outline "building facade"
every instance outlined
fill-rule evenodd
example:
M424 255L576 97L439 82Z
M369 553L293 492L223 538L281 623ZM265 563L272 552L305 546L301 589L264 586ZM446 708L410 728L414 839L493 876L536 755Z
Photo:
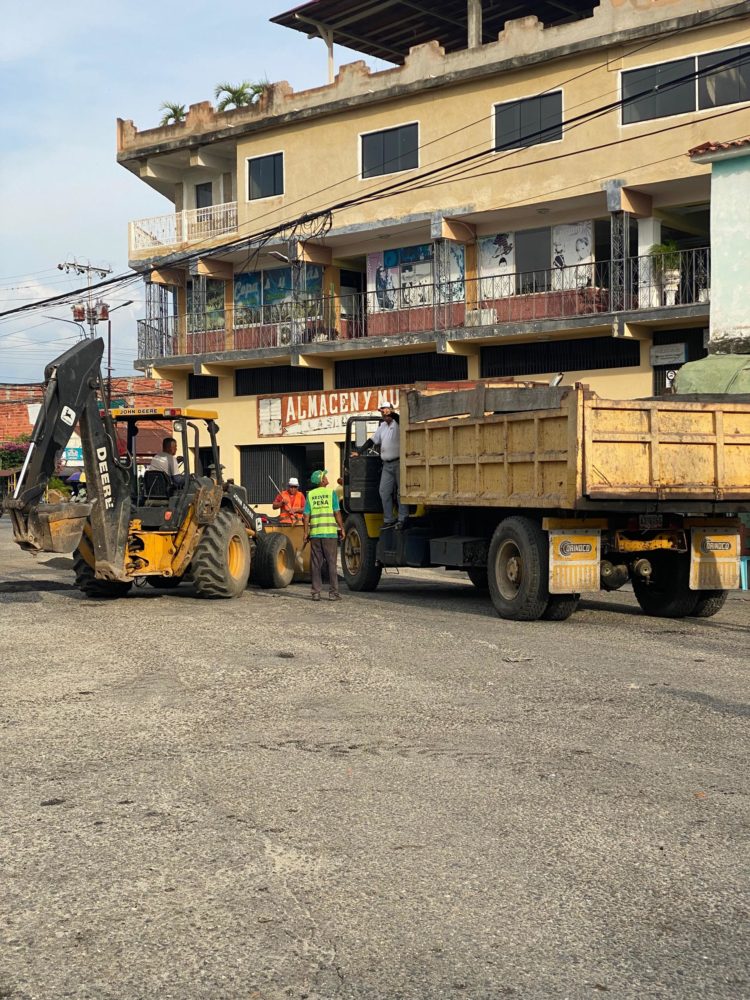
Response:
M412 4L315 0L273 20L394 62L394 68L372 73L363 61L343 66L327 86L296 93L284 82L269 85L258 104L218 114L209 103L192 105L184 123L139 132L132 122L118 121L118 161L173 203L165 215L129 223L129 263L145 273L147 310L139 325L138 366L174 383L175 403L204 401L219 412L225 473L247 486L252 503L268 503L281 479L323 466L337 471L347 415L372 411L399 386L485 377L586 382L601 395L625 398L663 392L673 369L706 353L710 314L711 239L710 166L688 158L687 151L715 137L750 134L750 3L614 0L571 6L536 1L515 5L512 21L481 0L454 0L450 17L416 12Z

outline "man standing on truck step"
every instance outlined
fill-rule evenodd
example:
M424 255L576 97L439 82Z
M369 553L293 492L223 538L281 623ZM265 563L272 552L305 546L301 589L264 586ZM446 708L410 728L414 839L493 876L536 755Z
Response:
M386 401L379 408L382 420L372 438L365 442L362 450L372 447L379 447L382 467L379 489L384 516L384 527L395 526L398 531L404 528L408 515L408 506L400 502L400 432L398 420L393 403ZM394 506L398 517L394 518Z
M272 505L274 510L280 509L280 524L291 525L301 523L305 504L305 497L299 488L299 480L292 476L288 481L286 488L277 495Z
M328 486L327 470L318 470L312 473L311 480L313 487L308 493L303 513L304 531L304 544L309 540L311 545L311 596L314 601L320 600L322 585L322 567L325 562L328 568L330 600L341 600L338 585L338 538L343 539L345 534L337 494Z

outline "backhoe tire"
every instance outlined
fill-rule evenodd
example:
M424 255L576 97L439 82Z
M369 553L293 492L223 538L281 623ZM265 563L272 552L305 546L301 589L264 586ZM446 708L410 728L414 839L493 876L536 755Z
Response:
M646 614L656 617L677 619L692 615L698 603L700 592L689 590L690 562L689 555L665 552L655 552L648 557L652 567L652 579L648 582L633 574L632 584L635 596L642 609Z
M147 584L153 588L159 590L169 590L176 589L183 580L183 576L173 576L169 577L163 576L148 576L146 579Z
M281 533L272 532L259 534L256 538L256 548L252 576L252 581L262 588L267 589L285 589L293 580L295 569L295 556L294 547L289 537Z
M577 609L580 598L579 594L571 595L551 595L547 607L541 616L543 620L552 621L563 621L568 619Z
M251 562L250 545L247 533L238 517L228 510L223 509L218 512L214 521L205 527L191 562L191 573L195 590L200 597L215 599L226 599L240 596L247 585Z
M488 556L487 571L490 595L494 606L499 616L506 619L521 621L534 621L542 618L548 606L550 598L548 587L548 540L540 525L534 520L521 516L511 516L502 521L497 527L491 539Z
M132 582L124 582L99 579L95 576L94 571L85 560L78 549L74 555L74 569L76 586L88 597L93 599L110 600L126 597L132 586Z
M356 592L367 592L376 590L382 574L382 567L378 564L376 556L377 546L377 538L369 538L364 516L360 514L350 514L345 523L345 536L341 549L341 560L344 579L349 589Z
M477 590L487 592L489 587L487 572L487 566L481 567L472 567L466 571L469 579Z
M690 616L692 617L705 618L711 617L718 613L724 606L727 600L729 591L723 590L703 590L697 592L698 600Z

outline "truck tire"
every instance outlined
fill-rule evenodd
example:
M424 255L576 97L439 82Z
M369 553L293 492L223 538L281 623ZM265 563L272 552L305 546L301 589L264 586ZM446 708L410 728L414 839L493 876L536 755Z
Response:
M205 527L192 559L191 572L195 589L200 597L216 599L238 597L245 589L249 576L251 559L249 540L245 529L237 516L226 509L218 512L214 521Z
M563 621L568 619L577 609L580 598L579 594L571 595L551 595L547 607L541 616L543 620L554 621Z
M689 589L690 557L682 554L657 552L651 554L649 558L652 568L652 576L649 583L634 574L632 581L633 589L638 602L645 613L654 617L673 618L682 618L692 614L698 602L700 593Z
M78 549L74 556L74 569L76 586L88 597L94 599L110 600L125 597L132 587L132 582L124 582L99 579L95 576L94 571L85 560Z
M482 567L473 567L467 570L467 575L472 584L480 591L488 591L489 587L487 571L487 566Z
M382 572L382 567L378 564L376 556L377 540L369 537L364 516L360 514L350 514L345 523L345 536L342 546L341 559L344 579L349 589L356 592L373 591L377 588Z
M698 598L696 605L691 614L691 617L707 618L716 615L724 606L728 597L728 591L724 590L704 590L697 592Z
M173 576L169 577L163 576L150 576L146 578L147 584L153 588L159 590L167 590L176 589L183 580L183 576Z
M255 558L252 576L253 582L265 589L285 589L292 581L295 570L295 554L293 545L289 537L281 533L272 532L256 536L256 547Z
M502 521L495 530L490 543L487 568L489 589L492 602L499 616L508 619L522 621L533 621L542 618L550 600L548 588L548 541L539 524L530 518L519 516L511 516Z

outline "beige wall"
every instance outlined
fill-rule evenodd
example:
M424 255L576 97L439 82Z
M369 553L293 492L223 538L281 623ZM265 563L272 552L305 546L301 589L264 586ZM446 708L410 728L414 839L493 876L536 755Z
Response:
M573 129L562 140L508 153L489 154L493 139L493 103L536 95L570 80L563 88L563 115L566 120L620 98L620 71L748 41L747 25L732 23L678 34L628 55L620 48L589 53L519 70L493 80L475 81L371 107L353 106L350 112L261 133L238 143L238 199L241 230L248 233L302 212L323 208L332 202L383 187L418 173L406 172L363 181L359 177L359 133L420 121L420 171L484 150L488 152L467 176L420 191L396 195L336 214L335 228L439 211L486 212L590 193L600 196L602 214L607 214L602 182L615 177L636 188L708 172L708 168L691 164L685 154L690 147L707 140L747 134L750 129L750 107L740 105L622 126L619 108ZM282 150L285 154L285 196L248 203L246 158Z

